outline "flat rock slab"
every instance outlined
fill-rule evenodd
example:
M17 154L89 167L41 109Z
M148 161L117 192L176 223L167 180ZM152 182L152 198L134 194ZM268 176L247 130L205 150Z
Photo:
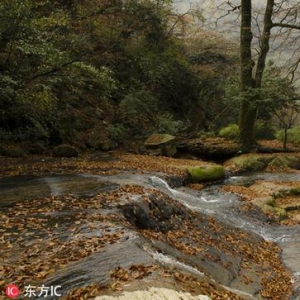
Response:
M210 300L211 298L207 296L203 295L192 296L191 294L182 292L179 292L171 289L151 287L147 290L129 292L125 292L118 296L99 296L94 299L97 300L117 300L115 299L122 300L141 300L139 299L148 300L171 300L169 299L176 300Z

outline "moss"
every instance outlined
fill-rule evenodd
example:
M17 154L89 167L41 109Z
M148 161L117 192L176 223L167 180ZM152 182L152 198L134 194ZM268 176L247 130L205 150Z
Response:
M273 159L269 165L274 167L283 168L288 168L299 169L300 167L300 160L298 157L289 155L290 156L278 156Z
M300 187L294 187L296 188L292 188L289 192L289 195L295 196L300 195Z
M225 171L223 167L218 165L214 165L216 166L200 167L202 166L194 167L188 167L187 170L191 182L194 183L211 181L218 180L225 178Z
M246 156L242 156L234 158L233 158L231 162L237 166L237 167L246 171L258 171L262 170L266 167L268 163L267 159L257 155L250 155Z
M288 215L285 209L280 207L274 207L274 212L282 221L282 219L286 219L288 216Z
M286 209L283 208L279 206L277 206L275 198L271 197L266 201L264 206L263 207L264 212L266 213L270 213L276 215L280 220L285 219L289 216L288 215Z
M219 131L219 136L222 137L229 139L236 139L238 137L239 131L239 126L236 124L229 124L229 125L223 128Z
M277 206L276 205L275 199L272 197L271 197L264 203L267 205L273 207Z

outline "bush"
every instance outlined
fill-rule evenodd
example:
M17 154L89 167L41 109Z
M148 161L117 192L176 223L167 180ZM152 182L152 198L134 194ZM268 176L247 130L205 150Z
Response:
M169 134L174 135L186 128L186 126L183 121L178 120L174 120L174 117L169 113L163 113L165 114L160 114L157 116L157 120L155 126L154 131L158 133L165 133Z
M264 139L271 140L275 138L275 134L274 129L267 125L266 122L261 121L257 121L255 125L255 138L260 139Z
M288 129L287 134L287 142L289 142L295 144L300 144L300 127L294 127L290 129ZM276 138L283 141L284 139L284 130L282 129L276 133Z
M224 138L231 139L236 139L238 137L239 131L239 126L236 124L229 124L229 125L223 128L219 131L219 136Z

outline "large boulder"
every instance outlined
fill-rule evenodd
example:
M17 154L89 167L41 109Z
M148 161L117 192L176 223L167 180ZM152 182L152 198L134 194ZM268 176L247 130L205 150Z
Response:
M225 170L223 166L217 165L213 165L209 166L198 166L188 167L187 170L189 176L189 180L193 183L205 182L212 181L220 180L225 178Z
M74 147L70 145L65 144L61 144L53 148L53 153L55 157L77 157L79 153L77 149Z
M148 137L144 144L149 154L156 155L161 155L165 156L172 157L176 154L177 151L175 143L175 136L174 136L167 134L152 134L152 135Z

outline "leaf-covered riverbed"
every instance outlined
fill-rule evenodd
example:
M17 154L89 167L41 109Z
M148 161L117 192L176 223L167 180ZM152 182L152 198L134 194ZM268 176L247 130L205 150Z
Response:
M135 178L145 176L149 173L160 172L160 176L184 176L178 165L194 165L194 161L124 154L117 156L117 160L106 162L95 162L85 158L76 160L56 160L36 157L28 159L26 163L13 159L4 161L1 168L2 181L1 218L0 232L1 282L2 291L8 283L16 283L24 294L26 284L38 287L44 285L62 285L63 299L88 299L100 295L117 293L123 290L145 288L149 286L167 287L192 293L208 295L213 299L250 299L259 295L266 299L290 299L292 292L291 274L282 263L280 248L272 242L263 240L260 236L226 225L211 216L192 211L160 190L152 187L147 183L134 184ZM109 176L116 173L124 174L128 170L127 181L131 175L133 184L118 184L109 182ZM105 175L106 180L91 176L87 174ZM226 289L223 285L244 292L245 294ZM165 263L171 256L175 263ZM73 175L79 172L87 175ZM7 184L15 181L15 186ZM1 296L5 300L4 291Z

